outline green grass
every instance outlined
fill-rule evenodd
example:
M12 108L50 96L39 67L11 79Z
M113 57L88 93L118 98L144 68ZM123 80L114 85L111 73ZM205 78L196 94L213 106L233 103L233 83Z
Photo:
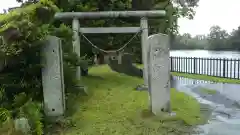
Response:
M75 122L75 126L65 131L61 134L68 135L149 135L175 135L179 134L182 135L190 133L188 132L193 132L191 127L201 123L204 121L200 111L200 104L193 98L181 92L171 89L171 102L172 110L178 114L174 117L156 117L147 110L148 106L148 95L146 91L135 91L134 89L138 84L142 84L143 80L116 73L112 71L106 66L98 66L90 69L90 76L81 79L86 87L87 85L89 94L88 96L84 96L76 94L74 95L70 95L68 99L69 100L68 105L76 109L71 118ZM164 113L163 116L167 116Z
M201 88L200 92L201 91L203 93L211 95L214 95L218 92L216 90L204 88Z
M235 79L231 79L216 77L211 76L203 75L190 74L182 73L172 72L172 75L177 76L179 76L189 78L201 80L211 81L216 82L223 83L227 83L240 84L240 80Z

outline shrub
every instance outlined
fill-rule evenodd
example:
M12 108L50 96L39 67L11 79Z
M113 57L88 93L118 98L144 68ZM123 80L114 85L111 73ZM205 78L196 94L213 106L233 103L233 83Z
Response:
M25 6L16 9L6 14L0 15L0 20L1 24L0 31L1 36L0 53L0 65L2 60L3 62L2 68L0 68L0 86L1 90L0 97L0 123L4 123L12 120L18 117L24 117L28 118L33 132L35 135L43 135L43 124L42 103L43 97L41 81L41 69L43 65L40 64L41 54L40 50L47 35L59 36L62 40L64 65L65 87L67 92L70 90L76 90L76 86L78 82L75 78L75 66L82 62L72 50L71 46L72 42L72 34L71 29L67 26L62 24L57 28L53 19L54 13L59 10L51 1L45 0L40 0L38 3Z

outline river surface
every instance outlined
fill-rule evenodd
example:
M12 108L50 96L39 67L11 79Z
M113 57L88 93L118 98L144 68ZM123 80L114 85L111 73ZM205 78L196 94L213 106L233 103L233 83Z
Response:
M240 58L240 52L234 51L215 51L199 50L175 50L173 51L174 50L170 51L170 56L177 57L193 57L210 58Z

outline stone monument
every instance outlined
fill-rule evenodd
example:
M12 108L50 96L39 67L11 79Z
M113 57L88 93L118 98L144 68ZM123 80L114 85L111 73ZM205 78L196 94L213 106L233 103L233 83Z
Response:
M155 115L157 115L161 112L170 112L170 73L169 42L169 38L167 35L161 34L157 34L149 36L148 40L149 44L148 57L148 86L149 90L150 108Z
M47 116L56 117L61 116L64 114L65 108L65 99L63 71L63 63L62 54L61 39L58 38L53 36L49 36L45 44L42 49L42 61L41 61L44 67L42 69L42 82L44 101L44 111L46 115Z

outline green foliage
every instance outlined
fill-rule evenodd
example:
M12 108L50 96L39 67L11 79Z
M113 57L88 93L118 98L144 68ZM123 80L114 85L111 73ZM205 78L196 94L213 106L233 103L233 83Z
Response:
M178 28L177 19L180 17L186 17L192 19L195 13L193 9L196 5L189 7L187 6L183 7L169 0L142 0L140 1L136 0L130 1L132 0L113 0L101 1L93 0L71 1L59 0L54 3L65 12L70 12L75 11L75 12L98 11L114 11L118 10L122 11L127 10L141 10L145 9L149 10L151 9L156 10L160 10L164 9L167 13L166 17L155 19L149 19L150 33L159 33L159 32L167 34L171 33L178 34ZM92 42L100 48L107 50L117 49L127 42L127 40L131 38L132 34L98 34L94 35L93 34L89 35L86 35ZM81 27L100 27L117 26L121 27L122 26L139 26L139 18L118 18L114 19L94 20L80 20ZM130 52L134 54L136 58L136 61L140 62L141 53L140 36L137 39L133 40L129 46L125 50L126 52ZM86 53L88 57L93 57L93 53L92 47L85 39L81 39L81 54L85 55ZM65 23L71 25L72 22L66 20ZM134 3L136 4L134 7Z
M9 130L13 130L12 122L13 124L11 112L5 108L4 109L1 105L0 110L0 134L2 134L6 132L9 132Z
M42 107L41 104L37 103L35 103L31 100L28 101L28 102L23 105L20 109L20 115L24 116L25 117L29 120L31 128L32 133L36 135L40 135L44 134L43 129L43 122L42 124L43 114L41 112Z
M40 75L41 75L40 52L42 43L40 42L45 40L45 36L49 35L51 32L51 24L46 24L42 23L42 18L37 16L37 9L43 7L48 7L51 11L55 11L56 7L46 1L45 1L25 7L14 10L8 14L2 15L0 17L0 21L1 19L3 24L0 31L3 35L4 40L4 44L0 44L0 50L3 54L4 58L7 62L7 65L1 73L0 77L1 85L5 88L8 95L6 96L14 96L9 93L16 93L25 92L30 93L38 97L41 92L41 80ZM12 37L7 39L5 38L13 35L7 31L13 28L20 35L16 38Z
M19 93L21 94L15 95L15 96L13 104L7 104L10 105L12 109L11 111L7 109L6 108L5 104L1 104L0 107L0 134L2 134L6 130L14 130L13 122L15 118L20 118L22 117L27 118L30 124L32 134L37 135L42 135L43 133L43 128L42 119L43 117L41 111L42 113L42 108L40 104L40 103L33 101L24 93ZM0 92L3 93L4 93L4 91Z
M62 41L64 65L65 85L67 92L71 90L79 90L75 87L78 83L75 77L75 66L82 62L81 61L76 54L72 52L71 44L72 40L72 33L70 28L66 25L62 25L58 28L55 27L53 17L54 13L60 10L50 1L46 0L42 0L39 2L34 4L26 5L20 8L13 10L9 14L0 15L0 20L2 24L0 28L0 33L3 38L3 42L0 45L0 49L1 55L0 60L6 61L3 70L0 71L0 88L2 88L0 95L0 108L3 107L0 111L2 123L9 119L12 120L19 117L26 117L30 123L32 133L36 135L43 135L43 123L42 105L40 104L43 100L42 94L41 75L41 70L42 66L40 62L41 56L40 50L47 36L52 35L60 37Z
M0 108L0 117L1 127L6 123L10 121L11 119L11 114L8 110L4 108Z

